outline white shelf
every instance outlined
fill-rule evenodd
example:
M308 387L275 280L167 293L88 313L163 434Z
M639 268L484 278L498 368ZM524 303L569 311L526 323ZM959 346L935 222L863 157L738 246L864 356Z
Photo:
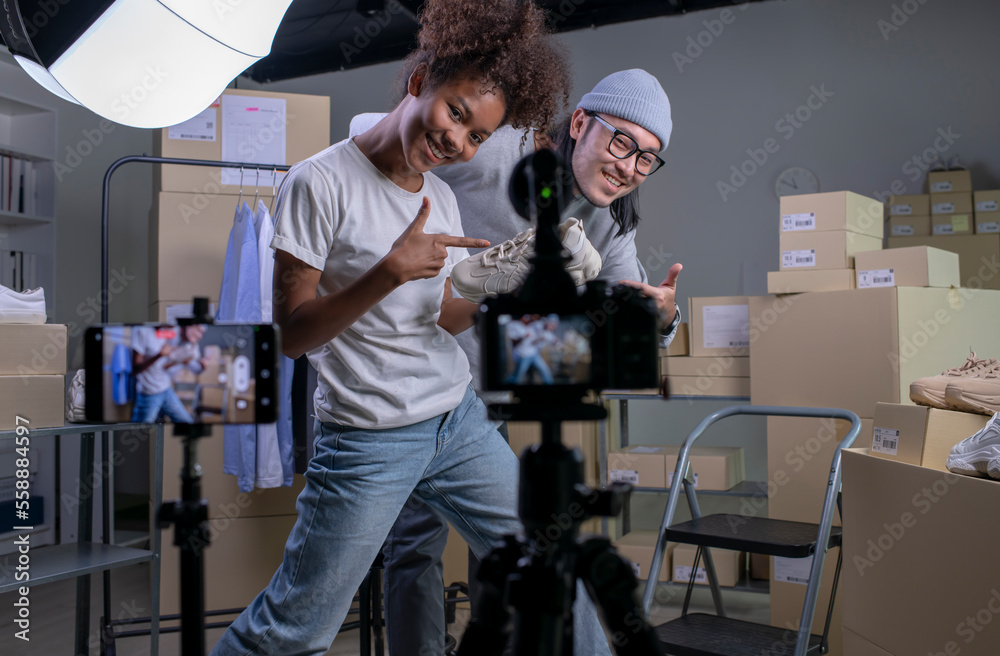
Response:
M50 224L54 221L53 217L23 214L14 212L0 211L0 225L13 226L33 226L46 225Z

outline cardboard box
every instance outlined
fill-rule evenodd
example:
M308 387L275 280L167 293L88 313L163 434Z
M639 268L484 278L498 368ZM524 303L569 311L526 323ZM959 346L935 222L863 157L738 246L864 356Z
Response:
M775 653L792 654L807 588L806 584L776 580L776 572L781 572L781 567L776 564L772 569L772 574L769 588L771 625L785 630L779 648L786 646L786 651L775 651ZM811 631L815 635L822 635L830 606L830 596L833 589L833 577L836 567L836 551L832 550L827 553L825 565L818 593L815 613ZM844 607L842 582L833 603L827 656L856 656L844 649L841 632L837 628L841 626L842 608ZM796 566L796 573L803 574L802 567L811 565L811 559L775 559L776 563L783 560L788 564ZM845 559L844 569L850 566Z
M928 216L930 213L930 194L913 194L907 195L890 196L889 203L889 216L909 216L913 215L922 216Z
M996 212L1000 212L1000 190L979 190L973 192L974 206L974 210L975 214L987 214Z
M691 448L689 459L694 477L694 487L698 490L729 490L746 479L743 447L696 447ZM679 445L665 446L665 466L667 487L672 485L680 449Z
M854 269L854 255L858 252L882 249L882 238L869 236L841 230L821 232L792 232L782 233L779 238L780 266L781 271L809 269Z
M991 212L989 213L977 213L975 216L975 234L993 234L1000 233L1000 212Z
M47 374L62 375L67 373L67 326L58 324L33 325L29 324L0 324L0 375L43 375Z
M0 430L13 430L18 426L17 417L21 417L29 422L25 424L29 430L43 428L63 426L65 422L65 375L12 375L0 377Z
M874 644L863 638L848 628L842 626L843 638L843 645L844 653L853 656L893 656L893 655Z
M967 477L868 455L864 449L852 449L843 453L844 563L842 574L843 626L896 656L954 654L965 656L994 656L1000 643L1000 622L995 620L1000 608L1000 560L995 553L1000 537L1000 523L984 518L990 509L1000 506L1000 481Z
M767 297L750 297L751 397L753 405L784 405L845 408L862 417L872 417L875 402L899 403L901 390L904 398L912 381L933 372L940 372L966 360L970 343L981 353L1000 353L1000 293L992 290L894 287Z
M268 92L257 90L226 89L222 95L275 99L284 99L286 107L285 125L265 126L260 132L260 142L267 147L274 143L275 133L284 128L286 136L286 145L282 164L295 164L330 146L330 96ZM213 202L213 197L220 195L237 195L240 190L240 184L222 184L222 168L168 165L155 167L154 172L154 191L182 192L200 196L203 202ZM153 154L157 156L220 161L231 160L222 156L222 129L223 121L221 100L212 106L215 112L215 139L170 139L171 128L164 128L153 134ZM255 188L259 189L261 196L270 198L272 191L272 172L246 169L244 173L243 192L253 197ZM279 173L277 180L279 184L283 176Z
M951 193L930 194L931 215L940 214L972 214L973 210L972 192L953 192Z
M671 396L695 396L749 398L750 392L750 379L746 377L721 377L715 378L707 376L668 376L668 391Z
M848 231L882 239L885 207L878 201L849 191L825 192L824 193L782 196L780 200L781 229L782 233L802 231Z
M629 561L638 580L645 581L649 579L649 570L652 560L659 531L648 531L632 530L614 542L615 547L620 555ZM665 582L671 580L671 571L672 553L677 543L667 543L658 580Z
M713 378L733 377L738 378L744 378L749 377L750 373L749 357L722 356L710 357L686 356L688 357L674 357L663 362L663 374L670 376L693 376Z
M889 220L889 237L904 237L927 236L931 236L931 218L929 214L927 215L899 216L892 216Z
M781 271L769 271L767 277L768 293L775 294L846 290L855 288L855 271L851 269L821 269L823 270Z
M932 235L937 236L962 235L968 235L973 234L974 223L972 214L967 213L965 214L940 214L932 215L931 220Z
M745 572L746 553L724 549L712 548L711 552L719 585L731 587L736 585ZM691 580L697 547L689 544L677 544L673 551L673 561L671 571L671 580L678 583L686 583ZM703 552L698 568L694 575L696 584L708 585L708 580Z
M637 486L662 488L666 487L665 458L666 451L665 447L635 445L630 445L618 451L608 453L608 481L613 482L625 482Z
M674 338L666 348L660 350L660 355L672 357L677 356L686 356L690 354L689 326L687 322L681 322L677 328Z
M927 180L927 191L932 194L938 193L959 192L972 192L971 173L967 170L957 170L955 171L932 171L928 173Z
M869 447L872 456L900 461L946 472L945 461L954 445L982 429L989 420L989 416L913 405L876 403L872 438L865 443L859 442L857 447Z
M903 239L889 237L888 249L919 245L931 246L959 254L960 278L963 287L978 289L1000 289L1000 234L971 235L938 237L907 238Z
M562 442L568 447L581 449L584 459L584 466L585 484L592 486L599 485L599 468L597 448L598 427L596 421L572 421L562 423ZM509 440L509 444L514 453L519 457L528 446L541 443L541 425L536 422L512 422L507 422Z
M730 296L728 297L689 297L688 316L690 331L690 355L695 356L717 356L722 355L747 356L749 344L747 335L749 329L748 296Z
M951 252L927 246L914 246L907 248L901 248L867 252L856 254L857 288L896 286L919 287L960 287L959 255Z
M751 579L758 580L768 580L770 577L770 563L771 557L763 554L749 553L749 574Z
M831 465L837 445L844 439L850 427L849 421L832 419L768 416L767 421L767 447L768 479L770 486L767 512L770 518L791 521L814 523L820 521ZM873 419L861 417L861 429L854 444L867 445L871 443ZM834 523L840 525L839 513L835 513Z

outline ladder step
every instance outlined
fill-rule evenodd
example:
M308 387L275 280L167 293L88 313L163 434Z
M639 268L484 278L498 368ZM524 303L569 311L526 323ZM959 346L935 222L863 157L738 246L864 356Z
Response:
M674 656L760 656L764 654L793 654L798 633L791 630L707 614L692 613L653 628L667 655ZM813 655L821 654L821 636L811 634L806 654Z
M818 533L818 525L814 524L728 514L715 514L674 525L664 531L668 541L792 558L804 558L814 554ZM841 527L832 527L828 548L840 547L842 532Z

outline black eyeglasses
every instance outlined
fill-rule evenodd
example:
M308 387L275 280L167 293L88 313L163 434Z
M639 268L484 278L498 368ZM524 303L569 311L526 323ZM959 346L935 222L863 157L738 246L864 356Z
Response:
M645 176L651 175L664 164L663 160L651 151L641 150L635 140L596 114L587 112L594 118L613 133L608 145L609 152L618 159L626 159L636 154L636 171Z

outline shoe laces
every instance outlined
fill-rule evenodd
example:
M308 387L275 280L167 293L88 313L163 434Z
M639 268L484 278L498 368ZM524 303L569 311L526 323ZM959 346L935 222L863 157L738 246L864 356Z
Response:
M988 371L997 367L1000 363L994 358L986 359L977 359L975 352L970 349L970 355L962 366L945 371L942 375L962 376L973 370L980 368L984 368Z
M523 254L534 242L534 229L530 228L519 233L513 238L501 243L497 247L490 249L484 253L483 260L484 264L493 264L502 261L516 262Z

